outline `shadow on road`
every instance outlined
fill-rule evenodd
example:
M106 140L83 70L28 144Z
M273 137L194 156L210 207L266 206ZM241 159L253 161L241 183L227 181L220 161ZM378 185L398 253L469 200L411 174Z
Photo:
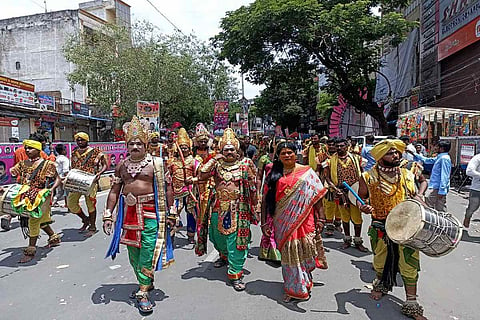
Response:
M90 238L86 237L85 238L85 233L80 233L77 229L71 228L62 229L61 233L62 235L62 242L81 242L86 240Z
M480 244L480 236L477 236L473 237L469 235L467 230L464 230L464 231L462 235L461 241L469 242L474 243Z
M192 268L186 271L181 277L184 280L195 278L201 278L205 279L209 281L216 281L227 282L226 267L218 268L214 268L213 262L201 262L198 267Z
M360 273L360 278L363 282L368 283L372 283L376 276L376 272L373 270L371 262L367 262L362 260L350 260L352 265L359 269Z
M283 302L283 295L284 291L282 282L269 281L261 280L257 280L246 283L246 292L251 295L260 295L272 300L276 302L280 305L292 311L303 313L308 312L304 309L297 305L303 301L294 301L287 303ZM313 284L316 285L324 285L322 284Z
M325 241L324 237L323 242L324 247L335 250L339 252L353 256L359 258L367 256L372 254L370 251L366 252L362 252L355 248L356 247L351 247L347 249L341 249L343 242L333 241Z
M103 284L92 293L91 299L94 304L108 304L111 302L122 302L135 307L135 299L130 298L130 295L138 290L138 284ZM149 292L150 299L155 306L155 302L160 302L169 297L161 290L159 289L154 289Z
M14 248L4 248L0 254L0 257L7 256L0 261L0 266L7 267L15 268L20 267L26 267L35 265L44 258L54 249L52 248L37 247L37 251L35 257L30 262L21 264L17 262L23 257L23 251L24 247L18 247Z
M391 320L396 319L405 319L400 312L401 300L393 296L389 295L384 296L381 300L377 301L372 300L367 292L360 292L360 289L352 289L346 292L340 292L335 294L335 298L337 303L337 310L310 310L313 312L328 314L329 313L335 313L348 315L350 314L346 308L347 303L351 304L357 308L364 309L368 319L375 320L383 320L387 319Z

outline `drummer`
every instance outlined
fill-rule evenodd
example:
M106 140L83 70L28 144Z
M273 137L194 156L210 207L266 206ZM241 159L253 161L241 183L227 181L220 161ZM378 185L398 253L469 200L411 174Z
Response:
M419 265L419 251L393 243L388 237L385 230L385 220L392 209L398 204L410 197L415 197L420 200L415 188L415 176L409 170L399 167L403 153L406 147L402 141L389 139L378 142L370 152L377 162L371 170L363 173L360 180L358 194L364 200L368 199L370 204L362 205L357 201L360 210L372 216L372 224L368 232L371 240L372 250L374 254L373 265L376 272L376 278L373 282L373 288L371 292L371 299L378 300L390 291L396 283L396 275L399 271L403 280L406 293L406 299L401 309L402 313L414 319L426 319L423 315L423 309L416 300ZM420 182L422 191L426 189L426 180L421 175Z
M67 204L69 211L79 216L84 224L78 231L83 232L87 230L86 237L90 237L97 232L96 223L96 204L97 182L102 174L107 170L107 163L105 155L97 148L89 146L89 135L84 132L79 132L74 136L77 146L73 151L71 158L71 169L77 169L92 174L96 175L93 188L88 196L84 196L89 216L87 217L80 206L79 201L82 194L78 192L69 192L67 199Z
M24 255L18 263L25 263L30 261L34 258L36 251L36 243L40 233L40 229L44 230L48 236L48 247L58 246L60 243L60 237L54 232L50 226L52 222L51 215L51 194L55 192L61 181L57 173L55 163L49 160L41 159L40 154L42 147L41 142L33 139L23 140L23 145L25 149L28 159L19 161L14 167L10 169L11 174L20 178L21 187L12 194L12 199L11 204L14 211L23 217L28 216L28 224L29 246L23 250Z

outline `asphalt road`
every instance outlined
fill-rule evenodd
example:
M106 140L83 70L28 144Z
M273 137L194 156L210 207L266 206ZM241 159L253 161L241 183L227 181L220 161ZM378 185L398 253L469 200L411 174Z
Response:
M323 239L330 251L327 255L330 267L327 271L319 270L314 271L314 286L311 299L305 302L284 304L281 300L283 295L281 269L257 260L260 232L259 227L253 225L253 243L245 267L246 292L237 293L226 282L226 268L214 269L213 264L217 257L212 247L205 257L197 257L187 243L185 231L180 231L176 238L175 263L170 268L156 273L155 286L152 296L156 306L152 315L145 317L140 315L129 295L136 287L136 281L129 265L125 246L115 261L104 258L110 240L101 231L88 240L75 230L80 227L80 220L63 209L54 210L54 230L63 236L61 246L53 249L39 248L35 261L23 266L17 263L27 242L22 236L17 221L13 225L13 230L0 233L0 319L170 319L386 319L390 320L407 319L400 314L400 304L404 298L403 287L396 287L393 292L378 302L370 300L368 287L374 277L374 273L371 267L372 254L363 254L352 248L345 251L340 250L341 237ZM480 319L480 308L478 303L480 259L480 216L477 213L468 233L464 233L458 248L446 256L432 259L422 254L419 284L419 300L425 309L425 315L430 319ZM468 200L452 192L447 199L450 212L461 220ZM100 193L98 208L104 208L106 193ZM44 234L39 240L39 246L45 246L47 238ZM368 239L365 233L369 220L366 216L364 224L364 239ZM98 227L102 223L99 216Z

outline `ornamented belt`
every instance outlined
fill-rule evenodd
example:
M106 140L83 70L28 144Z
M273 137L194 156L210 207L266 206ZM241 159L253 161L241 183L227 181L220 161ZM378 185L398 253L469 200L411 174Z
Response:
M134 206L138 203L140 204L152 201L156 198L155 197L154 193L143 195L136 196L131 193L128 193L125 197L125 202L127 205L128 206Z

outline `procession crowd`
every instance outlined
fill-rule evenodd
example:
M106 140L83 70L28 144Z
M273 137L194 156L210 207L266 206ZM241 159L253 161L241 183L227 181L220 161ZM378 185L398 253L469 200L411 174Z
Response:
M254 143L247 137L240 140L230 128L225 129L222 137L213 137L201 123L190 136L183 127L172 133L163 141L159 133L149 131L148 125L134 116L124 127L128 153L126 158L115 166L107 201L102 213L103 231L112 238L106 255L114 259L119 252L120 243L127 246L129 260L140 287L133 294L140 312L149 314L154 309L148 292L154 288L154 272L169 266L174 260L175 233L186 223L187 239L198 256L206 254L209 240L220 255L213 267L226 269L226 277L235 291L245 290L243 269L251 242L251 225L258 225L262 232L259 259L276 263L281 266L284 283L284 302L309 299L313 285L312 270L329 269L321 237L343 234L342 250L368 251L362 238L363 214L372 215L368 232L373 259L372 264L376 274L371 293L372 300L379 300L395 286L397 272L401 275L407 297L400 311L411 318L424 319L422 306L417 302L418 273L420 269L419 250L390 240L386 221L393 209L408 199L415 199L417 204L445 213L451 166L449 141L439 141L437 157L427 158L403 136L402 140L392 137L377 142L373 136L367 136L365 144L360 147L348 139L313 136L301 144L288 138L264 137ZM63 145L56 145L57 164L43 152L42 137L35 135L23 141L22 156L10 171L19 183L2 191L11 200L12 214L2 217L2 228L10 223L11 215L19 215L24 235L30 240L19 263L25 263L35 258L37 240L41 229L48 234L47 246L59 246L62 238L52 229L51 206L64 197L68 211L78 216L82 224L79 231L90 237L97 233L97 182L108 167L105 156L99 149L89 146L89 135L81 131L74 136L77 146L68 160ZM479 208L478 191L474 193L463 223L468 228L471 216ZM433 164L429 182L422 176L423 164ZM477 167L466 170L474 176L474 184L478 186L480 174ZM76 169L75 183L66 183L66 173ZM407 218L396 221L400 228L406 227ZM78 203L82 195L85 199L86 210ZM186 222L179 218L185 211Z

